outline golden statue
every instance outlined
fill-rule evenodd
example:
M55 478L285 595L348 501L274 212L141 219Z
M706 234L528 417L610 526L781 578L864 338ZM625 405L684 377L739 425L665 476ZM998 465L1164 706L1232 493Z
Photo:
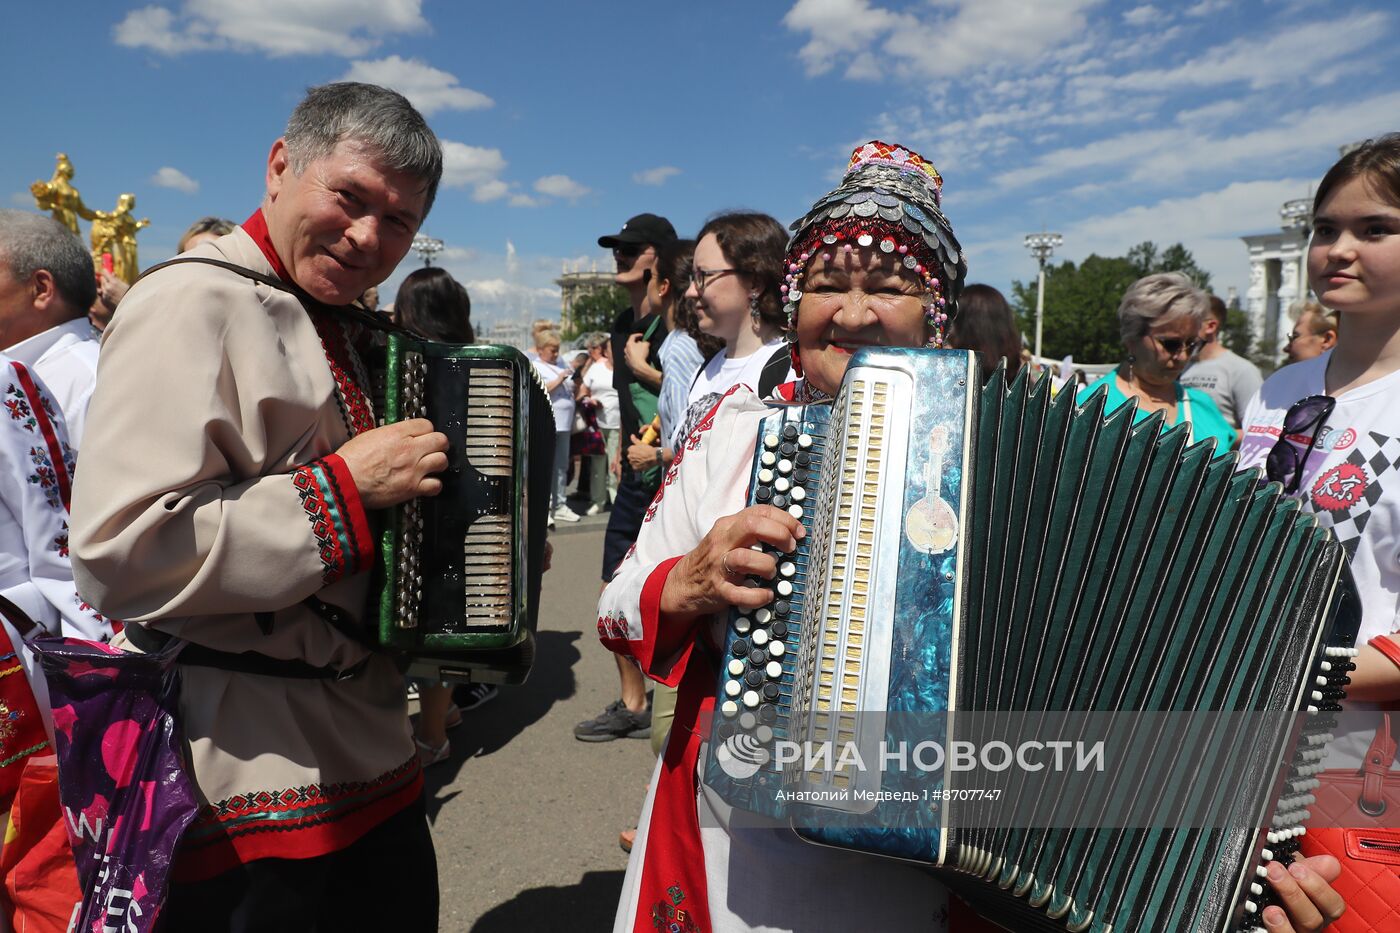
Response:
M97 214L85 206L78 191L70 183L74 173L73 166L65 153L57 153L57 166L49 182L36 181L30 187L39 210L51 212L53 217L72 231L75 235L79 235L77 219L93 220Z
M111 212L101 211L92 212L91 247L95 268L103 268L103 254L109 254L112 258L113 274L129 284L134 283L139 274L137 255L136 232L150 225L149 219L135 220L133 213L135 194L125 193L120 195L115 208Z

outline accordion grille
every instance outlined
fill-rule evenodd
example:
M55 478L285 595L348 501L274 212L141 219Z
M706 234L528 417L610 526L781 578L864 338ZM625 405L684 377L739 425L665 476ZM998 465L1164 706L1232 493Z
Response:
M512 515L506 512L480 516L466 528L463 553L464 623L467 628L509 626L513 617L513 597L511 571L514 542ZM484 476L511 478L515 469L515 389L510 369L482 367L469 371L464 449L465 461Z
M808 699L809 728L805 738L815 746L844 747L856 741L863 697L862 682L869 624L872 616L872 570L876 562L876 529L881 509L880 494L887 465L886 440L891 413L889 386L880 380L852 380L844 399L847 408L832 413L842 432L824 466L823 489L833 490L830 496L822 495L816 526L826 533L815 547L813 565L829 568L813 606L814 616L805 630L802 658L811 683L804 694ZM804 770L803 782L846 789L853 785L852 764L834 764L831 758L816 758L822 765Z
M516 406L515 390L510 369L502 367L471 369L468 374L468 396L472 403L467 407L464 454L467 462L486 477L512 477L515 464L514 417Z

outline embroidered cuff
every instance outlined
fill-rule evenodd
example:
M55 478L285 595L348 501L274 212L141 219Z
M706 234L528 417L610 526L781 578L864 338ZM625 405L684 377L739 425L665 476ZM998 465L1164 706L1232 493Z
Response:
M1378 636L1373 638L1368 642L1369 646L1376 649L1400 669L1400 645L1394 640L1386 636Z
M373 559L373 542L367 515L350 472L339 455L331 454L298 469L291 475L316 539L323 567L323 581L326 586L348 574L359 573L371 568Z
M639 606L643 639L629 643L630 650L647 676L667 686L677 686L684 675L694 646L699 620L686 624L666 619L660 609L661 595L670 572L681 558L677 557L658 564L647 577L640 595Z

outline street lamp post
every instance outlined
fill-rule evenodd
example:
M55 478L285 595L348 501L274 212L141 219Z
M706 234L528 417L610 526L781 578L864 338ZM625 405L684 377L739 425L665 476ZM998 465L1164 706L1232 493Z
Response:
M1038 262L1038 290L1036 312L1036 323L1034 347L1034 353L1038 360L1041 356L1045 285L1045 273L1046 263L1063 241L1062 236L1056 233L1041 233L1027 235L1024 240L1026 246Z
M413 239L411 248L423 261L425 267L431 266L433 258L444 250L444 242L439 239L427 236L423 234L418 234Z

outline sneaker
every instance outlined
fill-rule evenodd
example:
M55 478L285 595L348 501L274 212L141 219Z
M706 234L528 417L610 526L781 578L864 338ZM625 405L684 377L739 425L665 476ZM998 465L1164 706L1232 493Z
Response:
M603 510L601 505L597 503L592 503L583 514L586 516L594 516L600 514Z
M554 518L552 514L547 517L547 528L550 530L554 530L556 526Z
M650 708L640 713L634 713L627 709L620 698L612 703L597 717L577 724L574 729L575 738L581 741L590 742L610 741L619 738L649 738L651 733L651 712Z
M495 685L480 683L471 683L457 691L460 709L464 711L471 711L497 697L499 690Z
M566 505L560 505L554 512L552 518L558 521L571 522L579 522L581 517Z

